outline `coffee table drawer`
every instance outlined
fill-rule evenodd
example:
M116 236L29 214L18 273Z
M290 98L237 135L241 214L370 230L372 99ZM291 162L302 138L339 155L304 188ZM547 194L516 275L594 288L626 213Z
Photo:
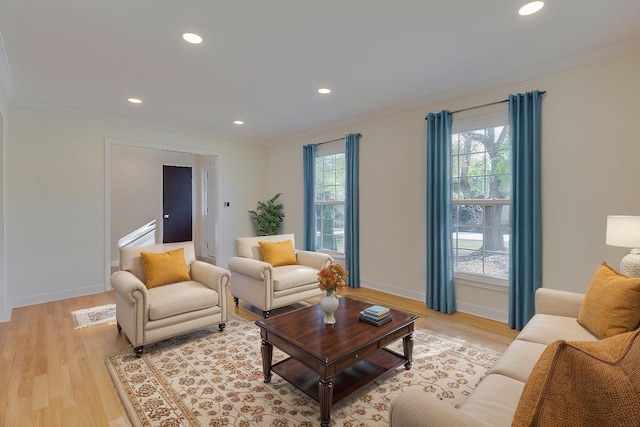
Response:
M380 347L383 347L399 339L412 333L414 328L413 329L413 324L404 327L396 331L395 332L380 339Z
M360 361L364 359L379 349L379 344L374 342L362 348L356 352L350 354L346 357L336 362L335 367L335 372L338 372L349 367Z

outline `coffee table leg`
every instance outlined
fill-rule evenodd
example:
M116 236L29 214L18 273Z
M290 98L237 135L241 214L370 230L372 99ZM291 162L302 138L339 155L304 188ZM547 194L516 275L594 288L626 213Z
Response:
M330 409L332 404L333 394L333 389L334 385L330 378L328 379L320 379L318 386L318 391L319 401L321 413L321 427L328 427L330 424Z
M403 338L403 347L404 355L407 361L404 365L406 370L410 369L412 365L413 343L413 334L409 334Z
M271 370L273 350L273 345L262 339L261 351L263 368L264 380L265 383L270 383L272 374Z

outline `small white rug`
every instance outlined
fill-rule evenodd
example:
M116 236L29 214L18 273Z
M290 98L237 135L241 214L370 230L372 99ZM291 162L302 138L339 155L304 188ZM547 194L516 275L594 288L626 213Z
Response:
M77 325L75 329L79 329L102 324L116 323L116 304L109 304L102 306L96 307L74 311L71 313Z

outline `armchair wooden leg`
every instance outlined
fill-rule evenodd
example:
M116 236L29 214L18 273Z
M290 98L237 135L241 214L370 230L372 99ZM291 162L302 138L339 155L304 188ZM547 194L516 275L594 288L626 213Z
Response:
M240 305L239 304L239 298L237 297L233 297L233 300L236 306Z
M143 351L143 346L136 346L138 347L134 347L134 352L135 352L137 357L140 357L142 355Z
M223 332L223 331L225 328L226 324L225 323L221 323L217 326L219 327L219 331L222 332Z

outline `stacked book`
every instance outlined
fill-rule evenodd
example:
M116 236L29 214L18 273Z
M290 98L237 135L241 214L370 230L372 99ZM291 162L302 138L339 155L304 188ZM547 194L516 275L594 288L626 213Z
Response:
M367 308L361 311L359 316L360 320L377 326L380 326L391 321L392 316L391 315L389 308L384 307L379 305L375 305Z

